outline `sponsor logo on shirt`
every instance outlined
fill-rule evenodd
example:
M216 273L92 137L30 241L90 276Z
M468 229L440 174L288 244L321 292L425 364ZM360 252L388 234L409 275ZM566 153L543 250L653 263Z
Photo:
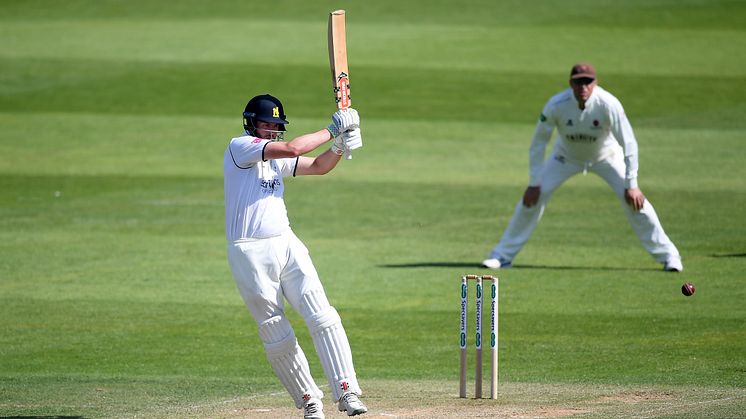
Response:
M279 179L278 178L275 178L271 179L262 179L260 183L261 188L264 193L270 194L274 193L274 191L280 187L281 183Z
M582 133L575 134L566 134L565 139L571 142L584 143L594 143L597 141L597 137L595 136Z

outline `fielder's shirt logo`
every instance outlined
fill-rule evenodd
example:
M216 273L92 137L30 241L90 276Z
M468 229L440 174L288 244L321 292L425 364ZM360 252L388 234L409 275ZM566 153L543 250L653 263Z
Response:
M595 136L582 133L578 133L576 134L569 134L565 136L566 139L571 142L581 143L594 143L597 141L597 137Z
M572 119L568 119L566 125L567 126L573 126L573 122Z

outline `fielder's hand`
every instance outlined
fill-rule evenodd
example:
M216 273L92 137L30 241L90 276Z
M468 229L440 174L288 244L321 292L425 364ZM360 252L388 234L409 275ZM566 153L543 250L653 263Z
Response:
M332 123L327 128L334 139L344 132L360 127L360 119L357 111L352 108L347 108L349 109L336 111L332 116Z
M625 190L625 200L635 211L639 211L643 208L644 204L646 198L642 192L639 188L629 188Z
M524 193L523 200L523 205L528 208L533 207L538 202L540 195L541 191L540 186L528 186Z

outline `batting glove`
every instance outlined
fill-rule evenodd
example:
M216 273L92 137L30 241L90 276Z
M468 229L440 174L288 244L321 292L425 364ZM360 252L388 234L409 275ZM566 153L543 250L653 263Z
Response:
M342 155L345 151L345 145L344 141L343 136L339 136L335 137L330 149L334 154L338 155Z
M330 132L332 136L336 138L338 136L342 133L360 127L360 120L358 112L352 108L347 108L349 109L336 111L332 116L332 123L327 128Z
M360 128L355 128L350 131L344 133L339 137L343 140L345 149L348 150L354 150L362 147L363 145L362 137Z

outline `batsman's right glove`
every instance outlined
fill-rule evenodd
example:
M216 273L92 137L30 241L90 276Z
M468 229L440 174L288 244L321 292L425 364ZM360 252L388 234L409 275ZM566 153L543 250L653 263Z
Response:
M360 128L355 128L351 130L342 134L341 137L343 141L346 150L354 150L362 147L363 145L362 137Z

